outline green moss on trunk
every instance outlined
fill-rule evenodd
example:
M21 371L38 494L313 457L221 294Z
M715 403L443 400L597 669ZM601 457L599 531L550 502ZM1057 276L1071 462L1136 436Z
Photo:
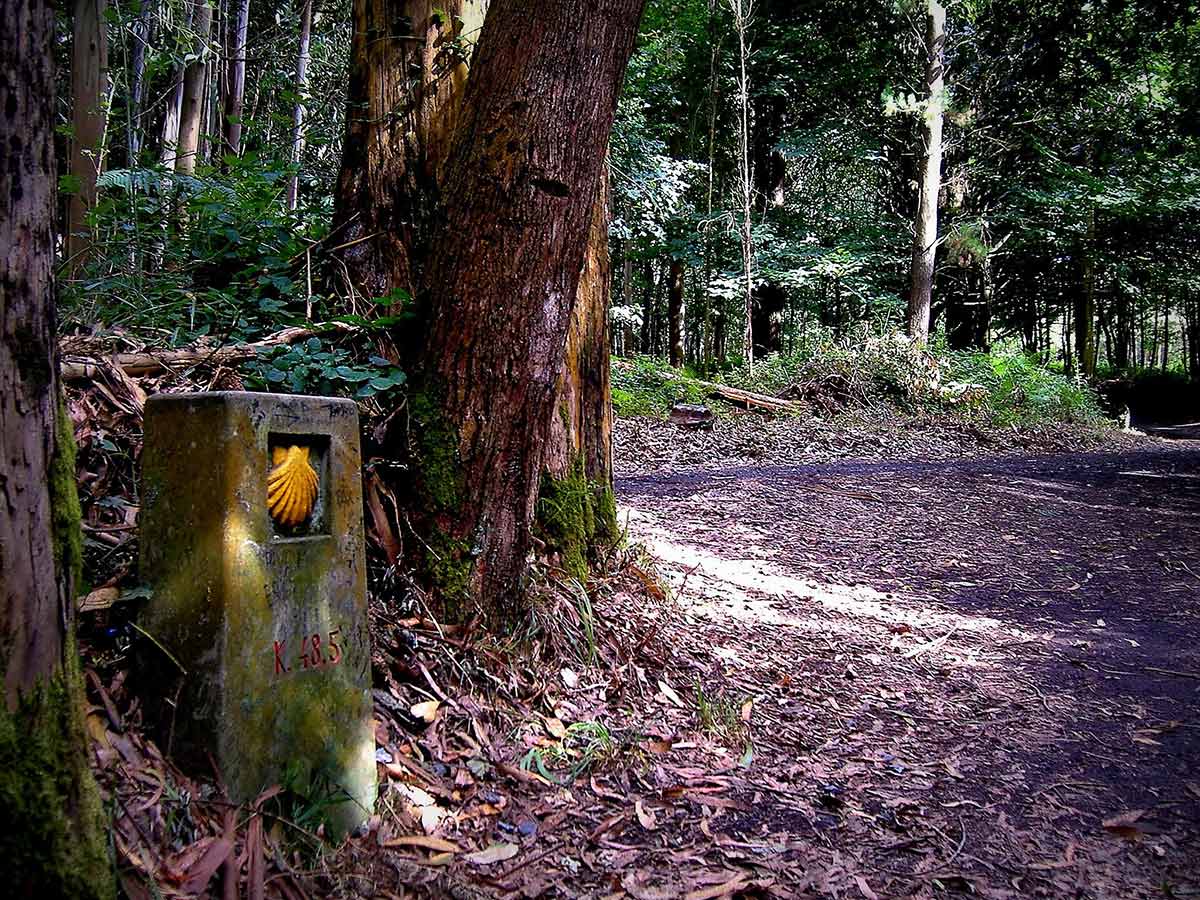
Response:
M115 884L106 847L104 818L97 788L85 760L86 739L82 724L82 682L73 633L66 640L64 669L25 694L12 712L0 703L0 858L5 860L13 897L112 898L115 894Z
M56 411L54 453L51 459L49 485L51 499L54 559L59 579L73 586L80 583L83 557L82 551L81 510L76 481L76 445L74 439L72 422L60 396Z
M469 542L445 531L440 522L463 502L462 469L458 451L458 434L445 420L435 394L428 387L411 392L409 397L410 435L413 468L416 474L416 493L419 507L429 518L426 533L417 537L422 553L419 565L441 598L443 615L450 621L464 621L469 617L470 581L473 560Z
M105 821L96 784L86 762L87 740L83 725L84 695L73 627L68 626L64 639L62 668L19 697L15 710L0 702L0 858L6 861L10 888L17 897L114 898L115 883L107 850ZM70 419L60 398L55 421L55 445L49 475L52 514L51 531L57 583L44 588L64 593L69 601L80 576L82 560L81 517L75 477L75 446ZM0 658L0 677L10 660Z
M112 863L108 856L106 826L97 787L88 767L87 740L83 722L83 683L73 626L68 624L62 647L61 667L20 696L13 710L0 701L0 858L5 860L13 896L69 896L73 898L112 898L116 892ZM43 587L68 602L73 599L83 562L83 541L79 526L79 496L76 485L76 446L70 418L60 396L54 422L54 452L49 465L50 532L54 555L55 583ZM10 663L6 653L0 661L0 677Z
M542 474L536 522L537 532L550 551L560 554L563 570L581 582L587 581L590 562L595 560L599 547L614 543L619 533L614 496L611 487L588 479L581 455L575 459L564 477L558 479L546 471Z

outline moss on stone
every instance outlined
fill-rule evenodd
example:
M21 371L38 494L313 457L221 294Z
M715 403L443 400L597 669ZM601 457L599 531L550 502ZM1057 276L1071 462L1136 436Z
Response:
M563 569L574 578L585 582L589 572L589 562L595 558L598 545L616 540L617 528L615 500L610 486L588 480L582 456L574 460L564 476L558 478L545 471L542 476L535 527L548 549L559 554Z

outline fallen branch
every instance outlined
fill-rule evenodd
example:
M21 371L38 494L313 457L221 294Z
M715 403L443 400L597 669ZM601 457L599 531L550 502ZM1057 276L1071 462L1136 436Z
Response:
M97 360L100 356L129 376L136 377L158 374L198 365L215 367L228 366L254 358L262 351L277 346L294 344L312 337L334 332L355 333L360 327L340 322L328 322L306 327L293 327L282 330L255 342L222 346L205 346L168 350L92 355L80 353L72 349L64 349L60 372L63 380L86 380L95 378L101 370Z

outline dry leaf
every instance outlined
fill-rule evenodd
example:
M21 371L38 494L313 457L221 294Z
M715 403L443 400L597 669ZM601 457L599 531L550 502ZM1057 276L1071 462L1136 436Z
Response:
M675 691L664 681L660 679L657 684L662 693L672 704L681 709L687 708Z
M381 846L385 847L418 846L433 851L438 851L452 854L461 852L461 848L449 841L441 838L425 835L405 835L385 841Z
M436 719L438 710L440 707L440 702L435 700L430 700L413 704L410 708L410 713L414 716L428 723L433 723Z
M643 828L649 831L655 830L657 826L657 821L656 816L653 810L647 810L640 799L635 802L635 811L638 819Z
M1146 811L1141 809L1136 809L1124 812L1104 820L1102 824L1105 829L1126 839L1136 839L1143 833L1134 824L1144 816Z
M518 845L504 842L499 842L491 845L483 850L468 854L462 858L474 865L490 865L508 860L516 856L519 851Z

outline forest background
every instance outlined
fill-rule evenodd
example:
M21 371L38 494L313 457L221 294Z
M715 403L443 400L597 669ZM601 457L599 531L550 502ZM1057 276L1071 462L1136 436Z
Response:
M887 2L783 3L651 2L622 96L611 145L612 348L620 355L646 354L710 375L744 369L748 355L780 354L796 365L904 328L930 120L944 116L931 315L936 348L992 351L991 374L1032 361L1072 375L1155 369L1189 375L1200 367L1196 257L1198 25L1189 3L952 3L935 48L926 31L926 5ZM64 329L121 329L160 346L186 343L202 336L249 341L287 324L336 319L387 328L396 300L357 293L338 261L334 206L345 133L352 17L347 3L256 4L98 3L78 3L60 29L60 184L67 230ZM304 352L246 366L250 383L275 389L372 394L397 387L401 374L360 342L322 340ZM449 70L476 39L469 22L435 9L431 26L440 32L437 65ZM985 359L959 358L958 382L989 378ZM944 61L944 87L931 92L925 67L935 49Z

